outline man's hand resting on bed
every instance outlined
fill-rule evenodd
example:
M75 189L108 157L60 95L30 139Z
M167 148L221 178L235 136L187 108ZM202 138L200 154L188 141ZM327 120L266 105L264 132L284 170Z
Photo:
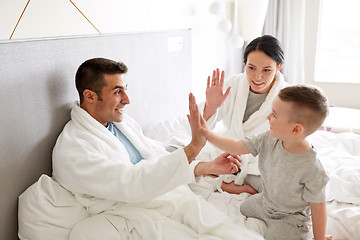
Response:
M239 157L236 157L232 156L228 153L224 153L212 161L210 162L201 162L196 166L194 172L196 177L197 176L211 174L217 174L215 175L236 173L240 167L241 166L240 162L241 162Z

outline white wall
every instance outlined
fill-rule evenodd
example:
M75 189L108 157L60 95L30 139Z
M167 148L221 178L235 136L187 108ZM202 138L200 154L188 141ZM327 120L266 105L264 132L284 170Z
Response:
M218 67L226 71L227 76L241 71L242 50L231 46L228 42L228 34L219 30L217 25L221 17L209 13L208 9L213 0L100 0L44 0L31 0L11 39L92 34L106 33L163 30L172 29L191 28L193 35L193 91L200 101L204 98L207 76L211 74L213 69ZM306 19L305 44L306 71L305 75L308 83L314 84L324 89L332 104L340 106L360 108L360 84L314 83L314 72L318 14L320 0L306 0L306 7L307 15ZM8 40L28 0L0 0L0 39ZM75 7L72 2L77 6L96 28L96 29L85 19ZM229 10L225 13L231 18Z
M213 69L217 67L225 70L230 74L236 62L230 59L241 59L241 50L234 49L227 44L227 34L218 30L217 24L220 19L219 16L210 14L208 10L212 0L130 0L71 0L31 0L24 13L11 39L34 38L91 34L123 32L152 31L175 29L191 28L193 37L193 91L200 101L204 98L207 76L211 74ZM22 12L29 0L0 0L0 40L9 39Z

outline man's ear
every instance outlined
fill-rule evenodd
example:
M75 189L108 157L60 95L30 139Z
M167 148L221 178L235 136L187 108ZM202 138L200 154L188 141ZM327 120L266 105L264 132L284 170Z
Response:
M89 103L92 103L97 100L97 96L95 92L94 92L89 89L85 89L83 92L84 100L85 101Z
M295 137L296 136L301 135L304 131L304 126L302 124L298 123L297 122L293 128L292 133Z

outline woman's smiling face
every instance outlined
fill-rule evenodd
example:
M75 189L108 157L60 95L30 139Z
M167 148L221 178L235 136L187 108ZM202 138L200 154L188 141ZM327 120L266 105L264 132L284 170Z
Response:
M278 72L282 65L283 64L277 64L275 60L274 60L263 52L258 50L251 52L248 56L246 66L246 72L250 87L250 90L255 93L261 94L269 92L274 82L276 73Z

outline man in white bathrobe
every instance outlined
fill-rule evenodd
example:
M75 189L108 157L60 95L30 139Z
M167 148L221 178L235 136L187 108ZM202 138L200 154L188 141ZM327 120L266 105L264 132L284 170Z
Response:
M213 161L200 163L193 161L206 142L206 139L193 137L190 143L185 147L169 154L154 141L144 136L140 127L136 122L124 113L125 106L130 103L126 90L127 85L125 75L127 68L125 64L102 58L95 58L84 62L79 68L76 74L76 85L80 98L80 104L75 103L71 112L71 119L64 128L57 141L53 151L53 178L74 194L76 198L87 210L91 217L80 222L71 231L69 239L81 240L102 239L255 239L262 239L260 236L240 226L232 225L227 217L218 211L211 205L193 194L186 185L194 181L195 176L206 174L222 174L236 172L240 164L236 158L223 154ZM197 132L198 118L189 118L196 120L190 122L192 131ZM194 102L194 97L190 94L189 101ZM190 109L190 114L194 114L194 109Z

